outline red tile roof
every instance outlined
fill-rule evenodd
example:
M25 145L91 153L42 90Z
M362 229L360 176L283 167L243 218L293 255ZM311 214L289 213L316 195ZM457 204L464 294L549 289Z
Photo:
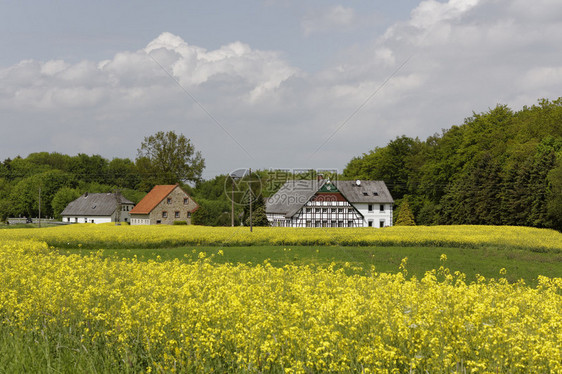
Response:
M167 196L179 185L156 185L128 214L148 214Z

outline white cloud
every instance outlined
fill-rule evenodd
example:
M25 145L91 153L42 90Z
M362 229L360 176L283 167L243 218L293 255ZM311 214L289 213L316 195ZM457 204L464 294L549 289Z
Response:
M311 12L302 19L301 23L301 27L305 36L309 36L315 33L320 33L348 27L353 24L356 19L356 15L354 9L344 7L340 5L327 8L318 10L318 9Z
M212 49L192 45L177 35L164 32L138 51L122 51L109 60L72 63L61 60L45 61L26 60L0 70L0 109L3 115L3 134L0 145L5 157L42 150L70 153L85 152L132 157L142 138L159 130L176 130L190 137L206 158L208 175L223 173L240 166L264 167L343 167L350 159L403 134L422 138L461 122L474 111L484 111L498 103L510 105L515 109L543 97L559 97L562 83L562 17L554 1L536 0L528 12L522 0L441 1L427 0L419 3L408 19L391 25L382 35L374 36L370 42L353 46L342 59L319 72L305 73L289 63L279 52L256 49L244 42L234 42ZM303 31L309 35L336 27L346 27L353 23L356 10L335 6L302 22ZM193 101L157 64L162 65L198 102ZM197 103L212 115L212 119Z

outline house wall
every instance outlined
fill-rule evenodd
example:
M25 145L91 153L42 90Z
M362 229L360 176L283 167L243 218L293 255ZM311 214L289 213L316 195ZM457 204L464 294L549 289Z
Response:
M150 224L173 224L174 221L187 221L187 225L191 224L191 214L198 206L192 198L180 188L178 186L150 212L149 216ZM184 199L187 199L187 203L184 203ZM176 217L176 211L178 214Z
M312 199L292 217L287 220L283 214L267 214L268 220L272 226L291 227L361 227L363 223L361 216L357 212L355 208L346 201L320 201L317 199Z
M130 224L133 225L149 225L150 223L150 217L147 213L146 215L135 214L130 216Z
M102 223L107 223L112 222L112 217L110 216L63 216L62 219L63 222L76 223L93 223L97 224Z
M369 221L373 222L372 223L372 227L378 228L392 226L393 216L393 204L389 203L384 204L376 203L369 204L367 203L353 203L354 207L364 216L363 225L365 227L369 227ZM369 210L369 205L372 205L372 210ZM381 205L384 208L381 211Z
M135 204L123 204L121 205L121 209L118 213L117 211L113 214L112 218L114 222L130 222L131 217L130 216L129 211L133 209L134 205Z

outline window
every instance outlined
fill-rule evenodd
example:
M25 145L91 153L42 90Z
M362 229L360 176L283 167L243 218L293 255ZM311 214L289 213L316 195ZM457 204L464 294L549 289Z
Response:
M187 205L189 201L188 198L184 198L183 201L184 205Z
M306 208L306 213L312 213L312 208Z
M339 214L343 214L344 213L344 209L342 208L338 208L338 212Z
M175 211L174 214L175 214L175 218L180 218L180 212L179 211Z
M371 204L368 205L368 210L369 212L373 212L373 205Z
M162 218L167 218L167 213L168 212L164 211L162 213Z
M156 224L161 224L161 220L156 220Z
M353 227L353 221L348 221L348 227Z
M332 222L331 220L331 227L337 227L337 223L334 219Z
M378 192L373 192L373 196L378 196L379 195Z
M320 221L315 221L315 227L320 227Z
M167 204L171 204L172 200L169 196L167 199Z
M343 225L343 221L338 221L338 227L345 227Z
M309 220L307 220L306 223L306 227L312 227L312 222Z
M337 214L337 209L336 208L332 208L331 211L331 213L335 214L336 212Z
M383 219L381 219L379 223L381 225L379 226L380 228L385 227L385 220Z
M363 196L368 196L368 192L363 192Z
M384 204L380 204L380 212L384 212L385 211Z
M187 212L187 218L191 218L191 212Z
M373 227L373 220L369 220L368 223L368 227Z

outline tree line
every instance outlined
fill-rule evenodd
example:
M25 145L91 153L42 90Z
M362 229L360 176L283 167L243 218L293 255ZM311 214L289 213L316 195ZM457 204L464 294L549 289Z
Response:
M524 225L562 230L562 98L552 101L540 100L538 104L515 111L502 104L484 113L475 113L466 119L462 125L455 126L429 137L425 141L404 136L398 137L383 147L378 147L350 161L344 169L343 178L385 180L399 208L402 201L407 201L417 224L431 225L438 224Z
M460 125L456 125L424 140L402 136L350 160L339 179L384 180L396 202L397 212L407 213L406 222L425 225L446 224L519 225L562 229L562 98L552 101L540 100L538 104L515 111L502 104L482 113L474 113ZM106 159L99 155L79 154L75 156L43 152L33 153L24 158L7 159L0 163L0 218L38 215L39 187L41 187L41 216L57 218L67 204L85 192L112 192L118 190L127 198L136 203L156 184L179 184L201 205L192 220L195 224L227 226L231 224L232 203L228 192L235 181L226 173L207 180L201 178L206 163L201 154L184 135L171 132L159 132L145 138L139 147L136 159L120 158ZM265 225L265 199L281 187L283 180L271 179L271 171L259 170L244 178L260 180L263 188L252 192L254 208L253 221L254 225ZM243 202L235 202L235 225L249 224L249 206Z
M37 217L40 208L43 217L60 218L60 214L69 202L86 192L95 193L120 191L126 198L136 203L155 185L180 183L186 188L190 188L187 183L200 182L205 160L184 135L179 135L171 132L162 132L146 137L139 148L137 157L134 161L127 158L114 158L109 160L99 155L80 154L73 156L58 153L39 152L30 154L24 158L18 156L13 159L9 158L0 163L0 217L3 221L8 217Z

